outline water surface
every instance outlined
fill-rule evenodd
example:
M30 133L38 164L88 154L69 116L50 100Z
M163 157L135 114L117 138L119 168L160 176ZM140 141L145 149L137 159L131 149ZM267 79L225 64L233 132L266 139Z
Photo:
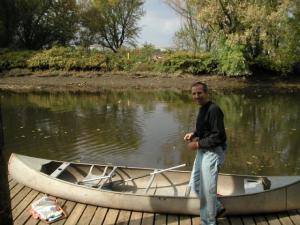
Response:
M194 157L194 153L187 150L183 137L186 132L193 131L196 118L199 107L193 103L188 92L146 92L129 91L125 92L109 92L101 94L23 94L1 93L4 130L5 151L6 157L12 152L38 157L62 160L98 163L109 163L121 165L164 168L184 163L188 164L187 169L191 169ZM212 93L212 99L223 108L225 116L225 122L229 146L225 164L220 172L228 173L264 175L300 175L300 169L300 94L248 93L225 93Z

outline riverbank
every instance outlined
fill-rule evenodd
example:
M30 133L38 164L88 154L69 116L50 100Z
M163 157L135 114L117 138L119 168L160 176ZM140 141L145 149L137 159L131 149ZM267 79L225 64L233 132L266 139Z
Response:
M23 71L11 72L1 73L0 84L0 90L5 91L10 91L22 93L31 92L88 92L92 93L101 92L107 90L129 90L133 89L142 91L161 90L189 90L192 83L196 81L202 81L208 84L211 89L216 90L221 90L236 91L248 89L255 92L262 91L287 92L289 93L300 92L300 78L275 77L267 76L252 78L231 78L223 76L213 75L207 75L195 76L187 74L163 74L114 72L107 73L99 72L75 72L53 71L35 72Z

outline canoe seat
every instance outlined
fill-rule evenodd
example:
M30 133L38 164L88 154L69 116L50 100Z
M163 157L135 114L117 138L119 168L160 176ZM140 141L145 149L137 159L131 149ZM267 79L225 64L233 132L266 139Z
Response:
M69 162L65 162L61 164L55 171L50 174L50 176L55 178L59 176L70 164Z

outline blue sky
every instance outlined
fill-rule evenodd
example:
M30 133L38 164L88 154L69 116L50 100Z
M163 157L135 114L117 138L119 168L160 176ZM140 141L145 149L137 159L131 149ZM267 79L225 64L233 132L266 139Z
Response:
M165 0L145 0L144 9L145 13L144 17L140 20L140 25L142 29L138 40L139 46L145 42L153 44L158 47L169 47L173 45L173 41L174 33L179 29L180 25L180 17L167 5L163 1Z

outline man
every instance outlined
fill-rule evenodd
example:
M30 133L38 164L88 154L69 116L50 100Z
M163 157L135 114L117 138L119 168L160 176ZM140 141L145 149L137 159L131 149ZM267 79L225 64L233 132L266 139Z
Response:
M188 145L188 149L197 151L196 157L195 159L191 176L190 185L193 191L195 191L200 199L200 214L202 225L216 225L216 217L225 212L225 209L217 198L217 179L220 166L224 161L226 146L226 135L224 125L224 116L222 110L214 103L209 99L208 88L206 84L201 82L197 82L192 85L192 97L201 107L197 118L196 127L196 132L188 133L184 136L184 140L189 141Z

